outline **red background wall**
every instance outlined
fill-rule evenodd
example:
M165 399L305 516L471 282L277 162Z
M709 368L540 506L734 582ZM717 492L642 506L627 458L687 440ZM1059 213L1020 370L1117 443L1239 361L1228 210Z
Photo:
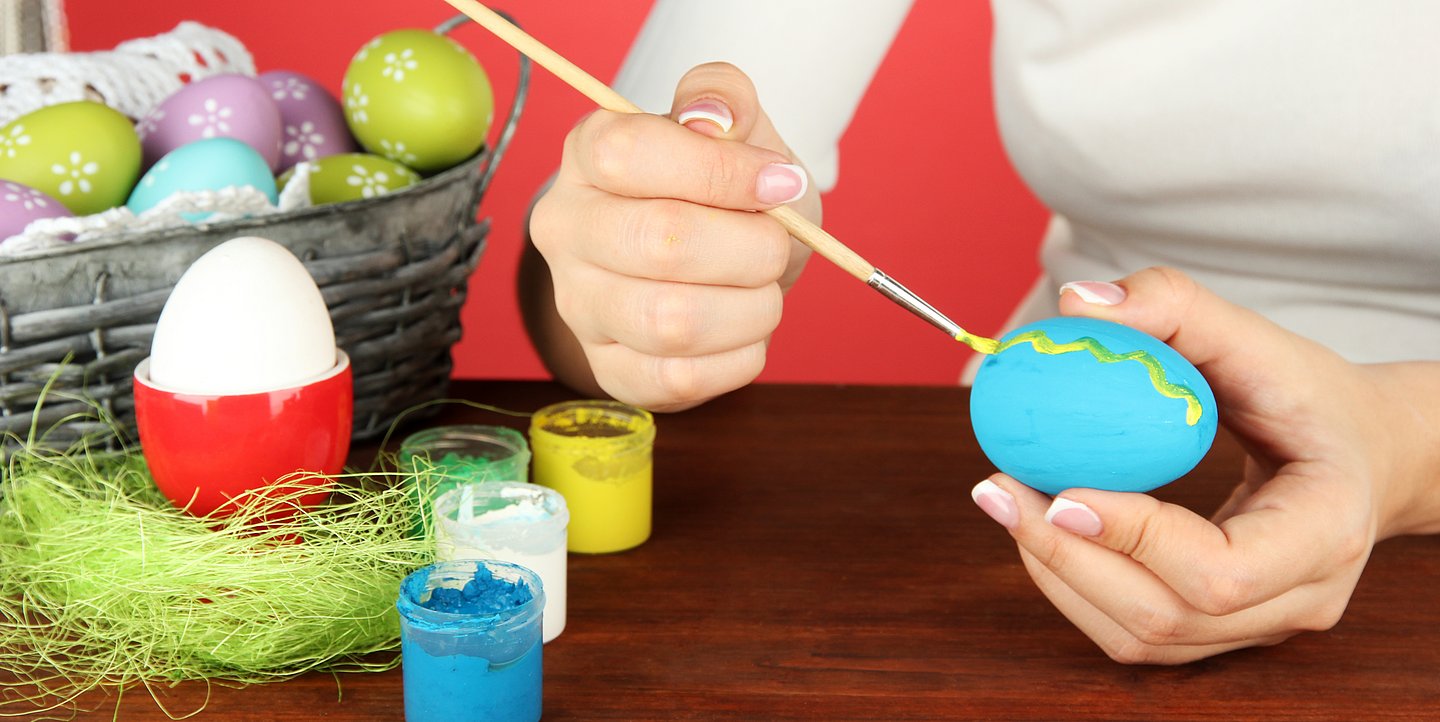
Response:
M990 27L988 3L918 0L842 144L840 185L825 198L827 230L972 331L993 334L1037 274L1035 251L1046 215L1009 167L999 143L990 103L988 66ZM373 35L403 27L431 27L456 13L441 0L252 0L245 2L66 0L73 50L108 49L126 39L165 32L187 18L227 31L247 44L259 70L288 69L306 73L337 93L349 57ZM761 381L948 384L956 380L970 352L817 257L789 299ZM470 283L471 294L463 315L465 336L455 349L457 376L469 378L541 378L546 374L525 339L515 301L513 276L522 241L522 216L534 190L557 164L563 135L590 106L587 100L537 67L520 127L481 209L494 223L487 251ZM514 15L531 34L604 81L611 79L650 5L650 0L505 0L494 5ZM453 35L477 54L496 87L498 115L508 109L516 65L512 51L472 24Z

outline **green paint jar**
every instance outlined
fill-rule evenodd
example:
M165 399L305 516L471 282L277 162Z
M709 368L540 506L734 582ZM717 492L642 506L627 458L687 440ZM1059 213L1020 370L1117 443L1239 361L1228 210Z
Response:
M415 433L403 440L398 455L400 472L410 475L409 481L421 512L417 524L417 536L432 521L434 502L447 492L463 484L497 481L528 481L531 454L525 435L510 427L481 425L455 425L436 427Z

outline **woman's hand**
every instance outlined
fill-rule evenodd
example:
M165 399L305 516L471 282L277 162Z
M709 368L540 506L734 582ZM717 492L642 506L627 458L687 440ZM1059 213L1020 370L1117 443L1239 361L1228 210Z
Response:
M1242 478L1227 502L1209 519L1143 495L1071 488L1053 500L1000 473L978 484L972 494L979 506L1011 531L1032 578L1058 609L1115 660L1130 663L1181 663L1244 647L1275 644L1305 630L1327 630L1339 621L1376 541L1396 534L1435 532L1440 525L1440 363L1353 365L1317 344L1287 332L1254 313L1225 302L1177 271L1151 268L1118 283L1068 283L1061 301L1061 313L1109 319L1137 328L1164 340L1199 367L1216 394L1222 421L1248 452Z
M783 294L797 278L810 252L773 220L758 211L788 203L818 222L818 196L761 109L749 78L729 64L706 64L693 69L679 82L670 118L599 111L586 118L567 137L560 170L551 187L537 203L530 222L531 238L544 263L532 255L522 266L527 327L543 359L560 380L576 388L657 410L687 408L751 382L763 368L768 338L780 321Z

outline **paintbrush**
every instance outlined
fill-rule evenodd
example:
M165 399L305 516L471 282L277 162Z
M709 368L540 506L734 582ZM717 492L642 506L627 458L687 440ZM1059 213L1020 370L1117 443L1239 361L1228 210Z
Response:
M953 338L974 346L994 345L994 341L971 335L927 302L787 205L765 211L783 226L791 235L840 268ZM586 96L602 108L614 112L639 113L643 110L494 11L474 0L444 0L449 4Z

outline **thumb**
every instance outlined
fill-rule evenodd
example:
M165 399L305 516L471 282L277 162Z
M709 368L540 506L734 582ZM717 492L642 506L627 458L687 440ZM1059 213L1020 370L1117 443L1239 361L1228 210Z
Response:
M740 142L783 154L798 170L794 177L779 173L756 180L757 196L767 201L788 198L791 207L818 224L822 215L818 189L810 182L802 162L783 140L762 108L753 82L744 72L729 63L713 62L696 66L684 75L677 85L670 117L682 126L708 137ZM788 289L797 281L810 255L810 249L799 242L792 242L789 262L780 282L782 289Z
M1063 315L1085 316L1118 322L1158 337L1197 366L1213 385L1218 379L1240 388L1260 389L1272 384L1284 385L1285 378L1270 378L1279 369L1305 368L1320 359L1334 355L1318 344L1291 333L1253 311L1225 300L1174 268L1156 267L1142 270L1114 283L1087 281L1067 283L1061 287L1060 309Z
M685 127L710 137L734 140L780 152L794 160L794 155L782 140L761 106L755 87L748 75L729 63L713 62L696 66L686 73L677 84L670 117Z

